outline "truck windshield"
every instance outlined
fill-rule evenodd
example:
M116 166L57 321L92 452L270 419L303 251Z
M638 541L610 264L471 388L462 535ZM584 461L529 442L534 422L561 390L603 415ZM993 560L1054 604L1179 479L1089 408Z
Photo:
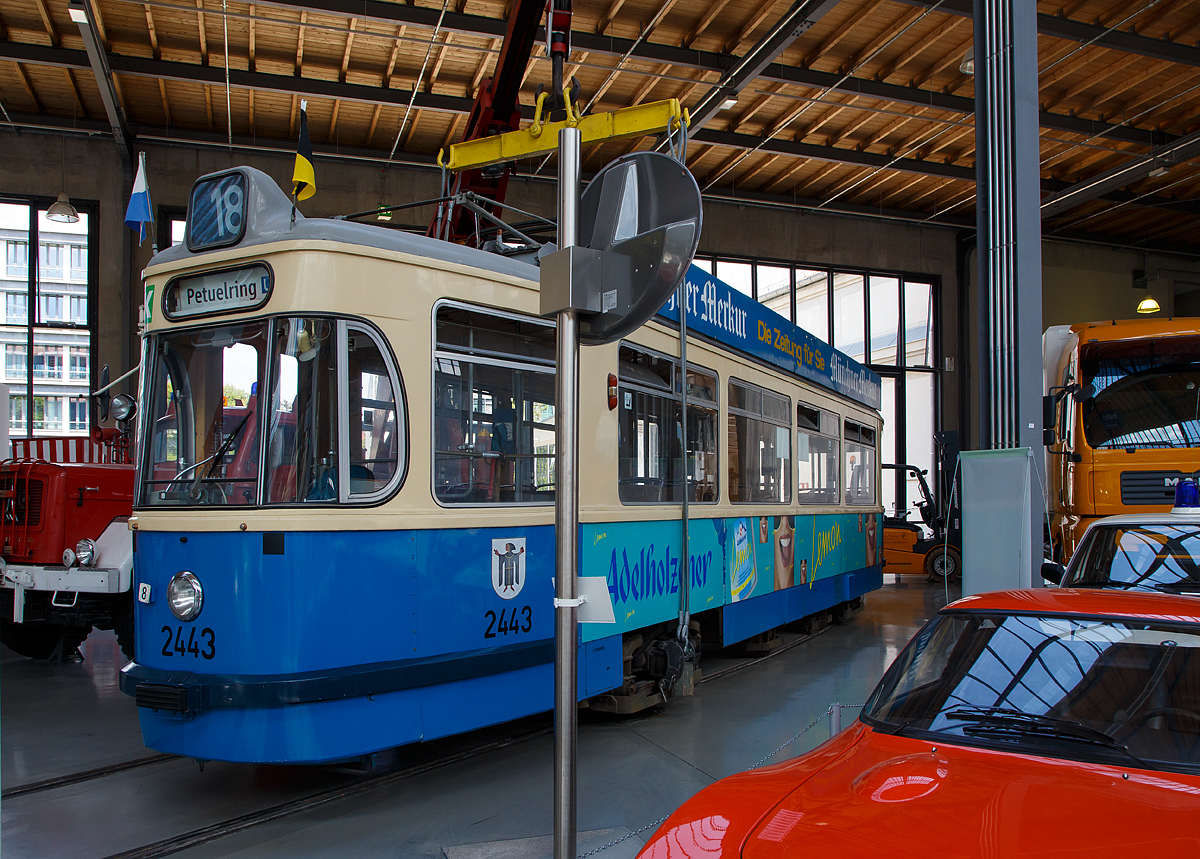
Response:
M1108 587L1128 589L1195 593L1200 592L1200 566L1195 559L1200 558L1200 525L1192 524L1152 524L1098 525L1092 528L1077 552L1063 585L1067 587Z
M864 708L863 721L884 732L931 736L942 742L1000 748L1004 751L1187 772L1200 772L1200 624L1126 619L1097 620L1067 616L948 613L937 617L923 628L895 661Z
M264 374L267 356L267 324L262 321L159 335L153 352L155 364L148 409L149 451L142 498L143 504L252 504L256 501L258 473L257 417L259 384Z
M1179 448L1200 447L1200 337L1171 337L1152 340L1085 344L1081 349L1083 425L1087 442L1092 448Z

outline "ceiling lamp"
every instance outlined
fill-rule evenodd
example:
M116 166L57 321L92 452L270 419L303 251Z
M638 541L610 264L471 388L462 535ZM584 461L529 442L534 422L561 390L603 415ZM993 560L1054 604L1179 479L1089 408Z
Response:
M1140 302L1135 311L1140 314L1147 314L1159 312L1161 308L1157 301L1151 297L1147 297Z
M80 219L79 214L75 208L70 202L64 190L59 194L57 200L48 207L45 217L49 220L64 223L77 223Z
M723 110L728 110L737 106L738 98L736 94L733 94L726 97L723 102L721 108Z
M968 49L959 67L961 73L969 75L974 75L974 54L973 45L967 48Z

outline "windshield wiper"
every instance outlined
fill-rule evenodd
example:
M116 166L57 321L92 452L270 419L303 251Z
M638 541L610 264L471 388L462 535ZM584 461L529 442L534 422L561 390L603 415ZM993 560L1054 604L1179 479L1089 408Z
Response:
M1151 585L1154 589L1165 592L1172 593L1200 593L1200 582L1194 581L1179 581L1168 583L1155 583Z
M1077 721L1027 712L1009 708L995 707L960 707L943 714L945 718L976 722L973 726L964 728L964 732L994 730L1019 732L1039 736L1063 738L1083 741L1121 752L1144 768L1150 768L1147 763L1129 751L1127 746L1118 742L1110 735Z

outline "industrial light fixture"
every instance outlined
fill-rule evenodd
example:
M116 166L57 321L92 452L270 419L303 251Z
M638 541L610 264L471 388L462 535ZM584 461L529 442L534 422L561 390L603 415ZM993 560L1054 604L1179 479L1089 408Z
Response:
M77 24L87 24L87 19L86 12L81 2L69 2L68 8L70 19Z
M723 110L728 110L737 106L738 98L736 94L731 94L724 99L721 108Z
M70 202L65 190L58 195L57 200L48 207L45 215L48 220L63 223L77 223L80 219L78 212ZM65 135L62 141L62 173L63 185L65 188Z
M1147 314L1159 312L1161 308L1157 301L1152 297L1147 297L1140 302L1135 311L1140 314Z
M960 72L969 75L974 75L974 54L973 45L967 48L968 49L959 67Z
M1170 168L1166 166L1160 166L1150 171L1147 175L1150 178L1159 178L1168 174Z
M64 223L75 223L79 221L79 215L76 209L70 202L64 190L59 194L57 200L48 207L45 217L49 220Z

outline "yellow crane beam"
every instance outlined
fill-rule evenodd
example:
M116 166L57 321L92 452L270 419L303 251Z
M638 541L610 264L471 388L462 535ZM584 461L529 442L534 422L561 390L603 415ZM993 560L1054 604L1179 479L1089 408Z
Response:
M439 151L438 164L448 170L457 172L549 153L558 149L558 131L566 127L577 127L580 131L582 144L675 131L690 125L690 116L677 99L664 100L581 117L570 104L569 91L564 91L568 119L551 122L542 122L542 113L548 92L539 96L533 123L530 127L498 135L461 142Z

